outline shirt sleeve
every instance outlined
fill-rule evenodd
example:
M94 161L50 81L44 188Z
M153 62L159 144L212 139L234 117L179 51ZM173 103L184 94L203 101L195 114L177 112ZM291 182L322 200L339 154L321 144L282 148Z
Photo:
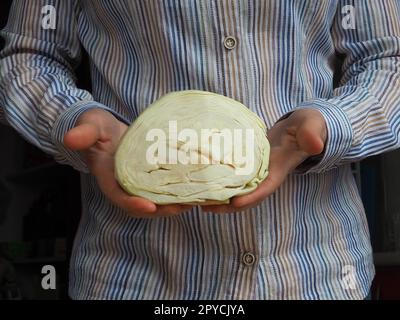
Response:
M400 131L400 6L399 0L369 1L360 0L346 1L341 0L338 4L338 10L332 26L331 32L336 51L344 58L342 69L340 84L334 91L333 96L327 99L317 99L303 103L298 108L311 108L318 109L326 120L328 136L323 154L319 157L310 159L300 166L297 171L303 173L313 172L317 173L325 171L348 162L357 161L366 157L382 153L399 147ZM349 16L355 24L355 29L345 21L346 17L342 13L342 8L350 4L354 7L353 16Z
M58 162L70 165L82 172L89 172L79 153L68 150L63 144L64 134L73 127L80 114L91 108L102 108L114 113L113 110L95 101L89 92L77 88L73 71L80 61L81 52L79 40L77 34L77 21L79 14L79 8L78 1L52 0L14 0L11 8L7 25L0 33L6 43L0 54L0 119L14 128L27 140L45 152L51 154Z

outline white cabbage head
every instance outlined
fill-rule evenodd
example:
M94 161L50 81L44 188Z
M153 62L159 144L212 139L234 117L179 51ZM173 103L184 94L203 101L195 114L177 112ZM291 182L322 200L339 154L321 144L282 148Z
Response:
M127 193L146 198L157 204L186 203L197 204L210 204L229 203L230 197L247 194L252 191L267 177L270 147L266 135L266 127L262 120L245 106L237 101L218 94L201 91L189 90L169 93L156 101L141 114L128 129L121 141L115 156L115 173L117 181Z

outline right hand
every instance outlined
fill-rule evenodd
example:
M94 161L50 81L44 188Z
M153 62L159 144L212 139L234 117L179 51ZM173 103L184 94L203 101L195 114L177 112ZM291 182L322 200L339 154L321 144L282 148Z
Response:
M64 145L71 150L82 152L87 165L90 171L97 180L99 186L104 195L113 203L127 212L131 216L143 218L161 217L177 215L191 208L191 206L175 204L167 205L158 205L144 198L129 195L122 189L116 180L114 174L114 155L116 151L120 140L128 127L107 111L98 108L89 110L80 115L76 123L76 126L67 132L64 137Z

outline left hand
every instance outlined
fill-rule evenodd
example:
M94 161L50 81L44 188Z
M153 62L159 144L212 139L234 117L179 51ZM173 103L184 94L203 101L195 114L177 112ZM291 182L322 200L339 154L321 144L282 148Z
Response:
M105 196L115 205L123 209L126 214L136 218L152 218L173 216L178 215L192 207L188 205L173 204L167 205L158 205L146 199L136 196L129 195L120 186L115 177L114 170L114 155L122 137L129 127L115 118L112 114L105 110L98 108L93 108L82 113L76 122L76 126L67 132L64 137L64 144L71 150L76 151L80 151L84 157L87 166L92 175L96 178L99 187Z
M231 199L230 204L224 205L218 205L202 206L204 212L225 213L245 210L256 206L266 198L276 191L290 173L305 160L311 156L319 155L323 152L327 137L327 130L326 123L322 115L318 110L312 109L300 109L295 111L287 118L276 123L268 132L268 139L271 145L269 164L269 173L267 178L252 192L246 195L235 197Z

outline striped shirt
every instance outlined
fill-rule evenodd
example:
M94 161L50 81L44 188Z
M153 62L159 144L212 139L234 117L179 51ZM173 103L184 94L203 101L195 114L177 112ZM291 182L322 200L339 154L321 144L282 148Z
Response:
M367 296L374 274L374 269L368 227L363 207L350 167L351 162L399 147L400 103L400 1L396 0L241 0L85 0L77 1L49 0L16 0L13 4L7 26L1 33L5 40L5 48L1 51L0 98L0 117L28 140L63 163L69 164L81 172L82 201L83 211L73 250L70 273L70 296L75 299L361 299ZM150 104L167 92L194 89L215 92L238 100L258 114L270 129L282 116L298 108L315 108L321 112L327 122L328 140L322 157L290 175L278 190L258 207L248 211L221 215L202 212L199 208L175 217L151 219L131 218L105 198L78 153L67 151L62 142L63 136L74 124L79 115L91 108L104 108L129 125ZM93 88L91 93L76 87L74 71L83 50L89 55ZM233 36L236 42L226 40Z

